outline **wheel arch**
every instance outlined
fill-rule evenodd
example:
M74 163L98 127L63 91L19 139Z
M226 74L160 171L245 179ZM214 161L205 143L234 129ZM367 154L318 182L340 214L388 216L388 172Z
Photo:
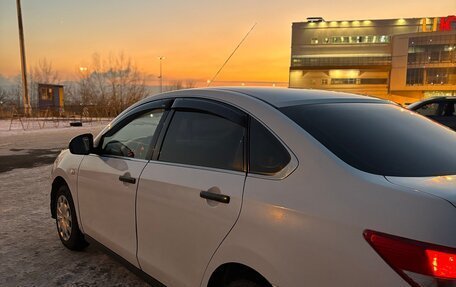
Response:
M50 197L50 201L51 217L55 219L56 217L56 208L55 210L56 202L56 194L58 190L60 187L65 185L69 188L68 184L67 183L63 177L59 176L58 176L53 180L52 184Z
M262 286L267 287L272 287L272 284L259 272L252 268L248 266L241 263L233 262L228 262L230 263L225 263L216 268L210 277L208 282L207 287L216 287L227 286L231 282L236 280L243 279L251 281L257 283Z

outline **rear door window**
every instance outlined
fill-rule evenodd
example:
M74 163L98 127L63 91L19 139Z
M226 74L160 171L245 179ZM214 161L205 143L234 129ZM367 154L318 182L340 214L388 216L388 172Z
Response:
M163 142L159 157L160 161L214 168L241 171L245 171L244 162L244 147L246 131L245 127L237 123L223 117L214 114L196 111L177 110L174 114Z

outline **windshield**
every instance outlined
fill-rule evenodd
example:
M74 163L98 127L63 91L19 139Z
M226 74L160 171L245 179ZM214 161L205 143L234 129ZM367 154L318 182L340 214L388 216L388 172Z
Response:
M363 171L379 175L411 177L434 176L456 174L456 133L413 112L391 104L369 103L333 103L329 104L301 105L285 107L280 110L309 133L333 153L341 159L352 166Z

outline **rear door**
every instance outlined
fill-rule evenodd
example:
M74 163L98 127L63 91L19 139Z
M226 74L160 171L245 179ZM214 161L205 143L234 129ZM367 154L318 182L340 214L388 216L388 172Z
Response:
M199 286L206 267L215 251L234 225L240 212L246 169L246 130L247 116L235 108L216 102L197 99L177 99L174 104L167 131L161 134L162 149L156 152L153 160L147 164L141 176L137 197L138 259L142 269L168 286Z

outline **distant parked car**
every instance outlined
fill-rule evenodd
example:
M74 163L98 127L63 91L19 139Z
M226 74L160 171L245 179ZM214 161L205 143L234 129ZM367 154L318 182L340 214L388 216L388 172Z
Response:
M71 140L69 147L58 156L53 167L50 205L60 239L67 248L74 250L82 249L90 242L102 246L155 286L186 287L290 287L313 286L323 287L456 286L456 134L428 119L387 101L349 94L311 90L248 88L230 87L174 91L147 98L130 107L110 123L95 139L88 133Z
M416 102L408 106L409 109L414 111L433 120L442 124L456 131L456 97L437 97L435 98L427 99L422 101Z

